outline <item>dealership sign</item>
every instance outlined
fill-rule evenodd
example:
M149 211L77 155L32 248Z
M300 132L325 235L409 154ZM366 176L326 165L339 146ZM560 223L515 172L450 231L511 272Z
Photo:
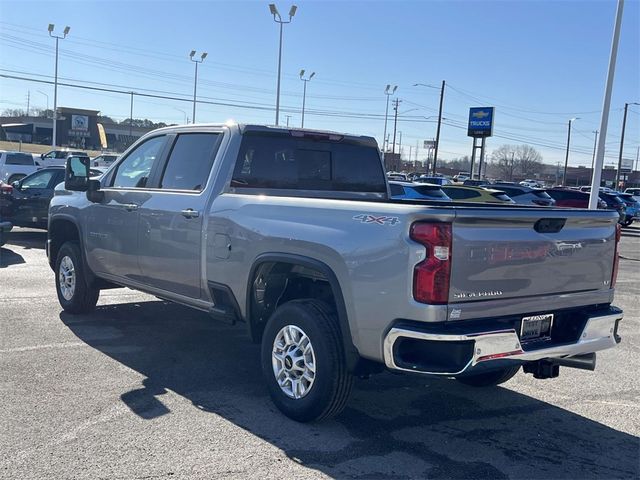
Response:
M89 117L85 115L72 115L72 119L71 126L72 130L87 131L89 126Z
M493 131L494 107L471 107L469 113L468 132L468 136L475 137L488 137L492 136Z

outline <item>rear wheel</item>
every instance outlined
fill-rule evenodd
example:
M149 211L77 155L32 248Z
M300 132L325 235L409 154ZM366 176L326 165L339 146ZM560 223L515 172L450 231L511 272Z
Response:
M336 315L326 303L311 299L290 301L277 308L268 321L263 335L261 357L263 374L272 400L279 410L291 419L301 422L308 422L335 416L343 410L348 400L353 382L353 376L347 371L343 345Z
M87 313L93 310L97 303L100 290L89 286L87 280L79 246L73 242L66 242L61 247L58 253L55 265L56 287L58 299L60 304L66 312L73 313Z
M511 379L519 370L521 366L515 366L472 375L460 376L455 379L466 385L477 387L487 387L499 385Z

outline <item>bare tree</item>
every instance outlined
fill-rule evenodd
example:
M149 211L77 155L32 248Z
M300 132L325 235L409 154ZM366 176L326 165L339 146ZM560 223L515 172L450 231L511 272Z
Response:
M533 147L529 145L522 145L517 147L516 158L517 166L519 173L526 177L530 177L542 172L543 168L542 159L542 155Z
M497 176L504 180L512 181L516 162L516 155L518 146L505 144L492 152L492 159L493 169L497 172Z

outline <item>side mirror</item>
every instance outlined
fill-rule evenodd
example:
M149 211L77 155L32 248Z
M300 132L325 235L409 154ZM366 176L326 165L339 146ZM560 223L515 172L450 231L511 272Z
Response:
M45 159L45 155L43 152L40 156L42 160L43 159L44 160Z
M18 190L22 189L21 188L21 183L18 179L17 181L12 182L11 186L15 189Z
M88 156L69 156L66 161L65 176L65 189L71 191L87 191L88 189L90 173L90 160Z

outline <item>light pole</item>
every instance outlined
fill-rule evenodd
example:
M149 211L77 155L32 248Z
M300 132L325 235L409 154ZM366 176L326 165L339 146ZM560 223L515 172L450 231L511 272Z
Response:
M446 83L443 79L440 91L439 110L437 127L435 143L434 149L433 168L433 175L437 174L436 173L436 168L439 145L441 126L442 122L443 104ZM437 88L437 87L427 84L418 83L413 86L422 86L432 88Z
M184 123L186 124L190 123L188 121L187 113L183 110L176 107L172 107L176 110L183 113L184 117Z
M384 126L383 143L383 158L385 151L385 145L387 137L387 124L388 118L389 100L390 96L394 94L397 88L397 85L392 88L390 84L388 84L384 92L387 97L386 103L385 120Z
M598 130L595 130L591 132L594 133L595 138L594 141L594 147L592 161L591 167L592 171L593 171L595 160L597 144L598 134L599 133Z
M289 123L291 116L292 115L285 115L286 119L286 126L289 127Z
M281 72L282 49L283 37L283 25L291 22L297 10L297 5L292 5L289 12L289 21L284 21L278 11L275 4L269 4L269 8L275 22L279 24L279 42L278 65L277 83L276 104L276 117L275 121L277 127L279 124L280 96Z
M300 72L300 79L304 82L303 97L302 112L301 127L304 128L305 103L306 99L306 93L307 83L314 77L315 73L316 72L311 73L308 78L304 78L305 71L303 68Z
M570 143L571 131L572 122L580 118L578 117L573 117L575 118L571 118L568 122L568 131L566 151L564 168L562 180L562 185L566 187L566 180L568 164Z
M45 93L39 90L37 92L41 94L46 97L46 109L48 112L49 108L49 98L48 94Z
M202 52L200 59L194 58L196 51L192 50L189 55L191 61L195 63L195 72L194 85L193 104L192 123L195 123L196 113L196 96L197 86L198 68L198 64L204 61L208 54L207 52Z
M629 103L625 103L623 119L621 138L618 163L616 174L615 188L617 191L620 177L620 171L622 166L622 162L624 142L626 125L627 114L628 106L631 105L640 105L640 103L636 102Z
M57 35L53 33L55 27L54 24L48 24L48 32L51 38L55 38L55 65L54 88L53 122L52 143L52 147L54 150L56 146L57 134L57 94L58 72L58 62L59 40L66 38L70 30L69 26L65 27L61 36Z

